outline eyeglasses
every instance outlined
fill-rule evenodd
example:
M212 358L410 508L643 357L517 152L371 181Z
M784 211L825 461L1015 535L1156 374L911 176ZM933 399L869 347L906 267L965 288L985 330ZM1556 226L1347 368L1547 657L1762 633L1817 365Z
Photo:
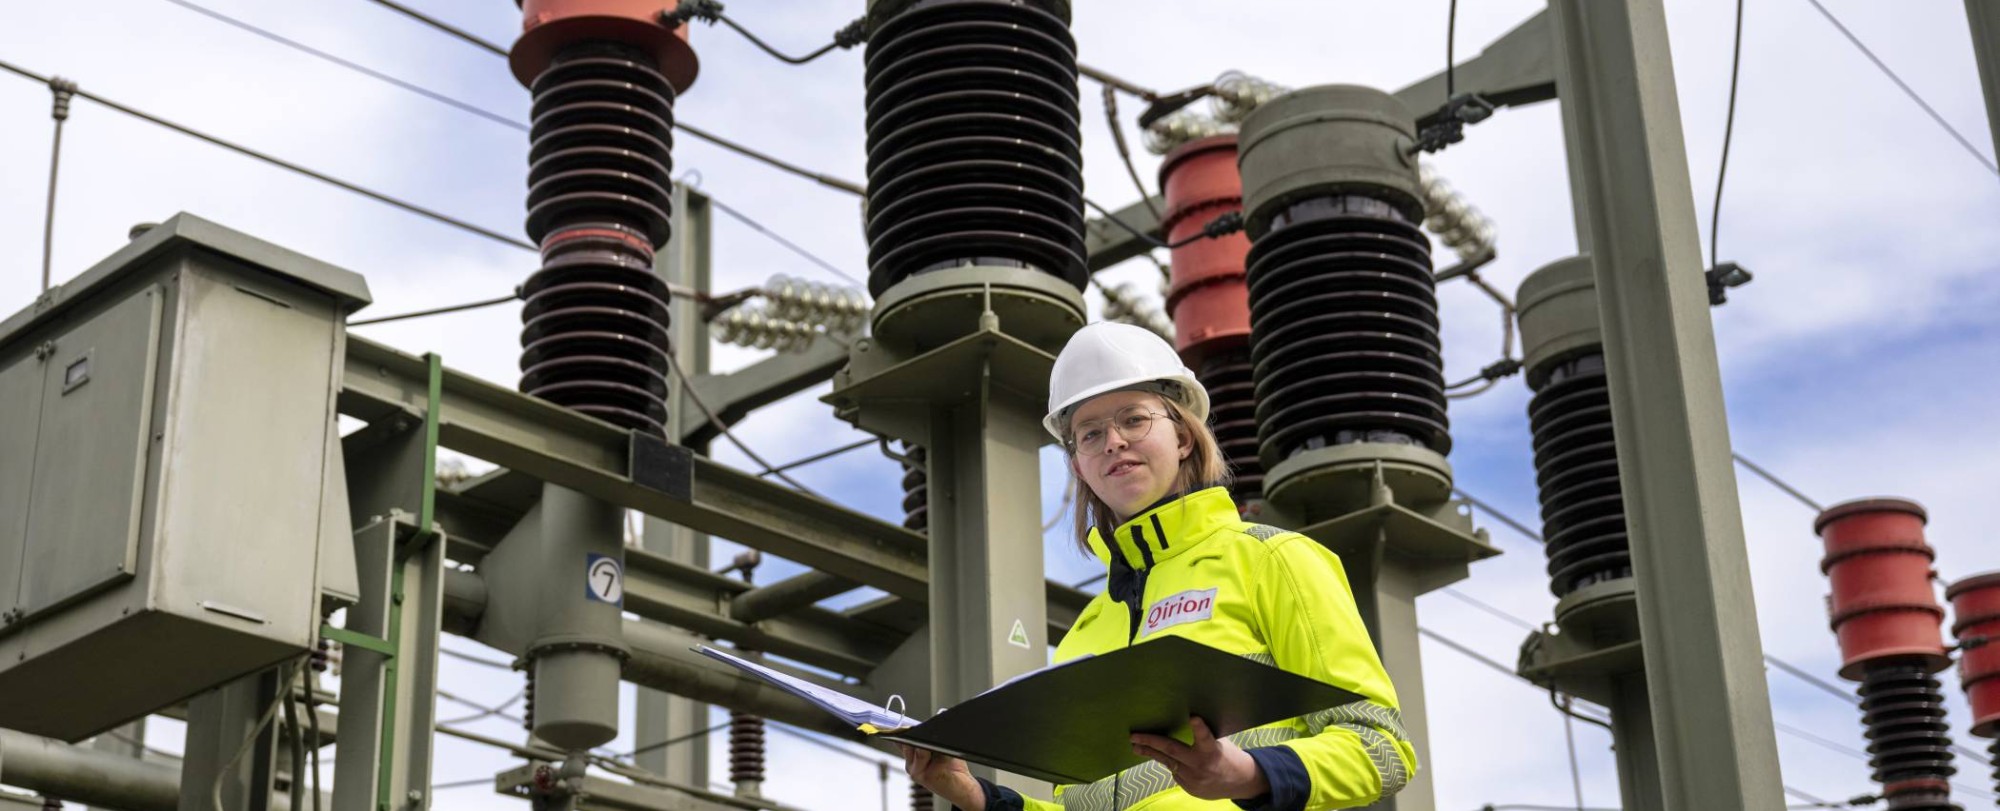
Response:
M1150 410L1141 405L1133 405L1119 411L1112 418L1086 421L1077 424L1069 444L1073 453L1094 454L1103 452L1107 444L1111 431L1115 429L1119 436L1129 444L1143 439L1149 434L1154 422L1160 418L1172 419L1169 414Z

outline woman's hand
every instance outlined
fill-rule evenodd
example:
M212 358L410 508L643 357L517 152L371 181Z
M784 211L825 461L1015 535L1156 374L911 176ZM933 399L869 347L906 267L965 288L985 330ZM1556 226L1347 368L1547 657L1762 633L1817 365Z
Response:
M1191 796L1202 799L1252 799L1270 792L1268 781L1253 759L1241 748L1228 740L1217 740L1203 718L1191 718L1193 745L1187 745L1165 736L1137 733L1131 736L1134 752L1157 762L1169 770L1177 784Z
M985 793L961 759L897 743L898 747L905 759L905 770L909 778L962 811L985 811Z

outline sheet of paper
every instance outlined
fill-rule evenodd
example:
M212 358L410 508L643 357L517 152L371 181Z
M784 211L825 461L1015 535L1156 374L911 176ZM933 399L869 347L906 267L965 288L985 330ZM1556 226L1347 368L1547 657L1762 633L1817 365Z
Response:
M871 732L889 732L915 726L920 721L858 698L834 691L708 646L695 646L694 651L744 670L815 705L858 728L872 727Z

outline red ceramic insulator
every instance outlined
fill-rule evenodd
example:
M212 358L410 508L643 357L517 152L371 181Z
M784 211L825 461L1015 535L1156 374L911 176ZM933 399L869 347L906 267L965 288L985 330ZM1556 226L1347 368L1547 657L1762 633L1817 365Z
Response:
M1177 348L1189 368L1201 369L1202 360L1218 351L1246 344L1251 330L1246 281L1246 258L1251 242L1241 231L1217 238L1196 239L1171 251L1171 287L1165 304L1175 326ZM1176 148L1165 157L1160 171L1165 205L1161 230L1170 244L1192 239L1220 215L1242 211L1242 185L1237 163L1237 135L1227 134L1191 141Z
M1828 611L1844 657L1840 676L1858 682L1867 663L1899 658L1920 661L1933 674L1949 665L1940 630L1944 614L1932 587L1934 553L1922 533L1928 515L1920 505L1903 499L1880 498L1858 500L1836 505L1821 513L1814 525L1827 550L1821 566L1833 586Z
M687 40L688 27L685 23L669 29L660 16L677 8L679 0L524 0L521 4L523 12L523 32L510 52L510 69L523 86L532 86L536 78L549 67L557 53L566 47L590 41L617 42L642 49L653 55L659 71L678 93L685 93L697 76L699 63Z
M1959 676L1974 718L1972 733L1982 737L2000 737L2000 572L1990 572L1961 579L1947 588L1946 597L1951 603L1955 621L1951 630L1961 648L1959 662Z

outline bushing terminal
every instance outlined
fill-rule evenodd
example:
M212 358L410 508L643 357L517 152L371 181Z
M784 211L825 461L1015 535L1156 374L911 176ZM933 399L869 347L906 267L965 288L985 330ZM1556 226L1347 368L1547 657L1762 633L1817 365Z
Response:
M1835 505L1822 512L1813 525L1827 549L1821 567L1832 585L1828 612L1842 651L1841 677L1858 682L1869 664L1895 659L1917 661L1931 674L1950 665L1939 630L1945 614L1932 589L1934 552L1924 539L1925 510L1914 501L1892 498L1868 498Z
M1963 578L1950 585L1945 593L1952 606L1953 618L1952 633L1960 647L1959 676L1973 716L1972 734L1987 738L2000 737L2000 570Z
M1246 283L1246 259L1250 246L1249 238L1240 232L1212 238L1196 238L1216 217L1242 210L1242 182L1237 167L1237 135L1225 134L1190 141L1167 153L1159 174L1165 205L1160 228L1168 243L1187 243L1172 249L1170 288L1166 300L1167 313L1174 319L1177 348L1188 367L1198 369L1211 353L1247 343L1250 332L1250 316Z
M1421 182L1413 150L1416 136L1415 117L1401 101L1384 91L1356 85L1324 85L1294 90L1260 105L1240 126L1239 163L1243 189L1246 233L1254 241L1271 228L1273 219L1296 202L1357 192L1389 202L1411 223L1421 222L1425 215Z
M536 79L553 63L558 52L571 45L594 41L619 43L638 48L651 55L661 74L678 94L686 93L698 75L699 61L688 41L688 25L684 23L669 27L662 17L678 8L679 0L518 0L523 12L523 32L509 53L510 70L523 86L532 87Z

